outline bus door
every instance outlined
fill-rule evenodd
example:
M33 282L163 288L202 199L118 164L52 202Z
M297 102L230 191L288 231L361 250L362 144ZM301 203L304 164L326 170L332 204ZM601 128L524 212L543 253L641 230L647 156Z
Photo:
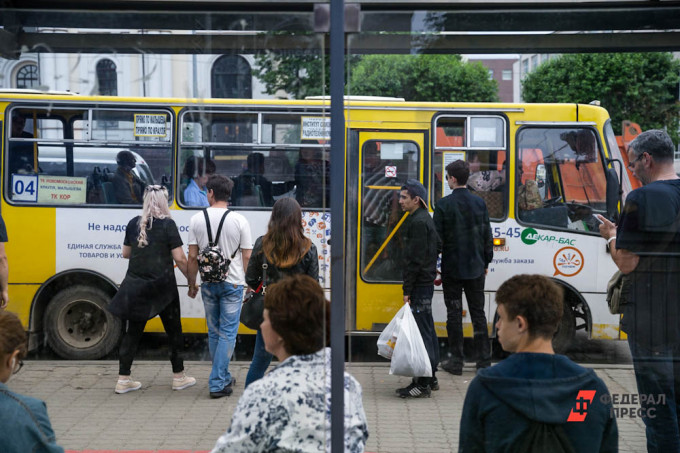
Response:
M356 330L379 331L388 323L403 303L402 286L402 263L401 228L406 217L399 205L398 200L401 186L409 179L423 180L423 152L426 132L361 132L358 136L359 153L358 166L354 171L358 171L357 235L356 248L357 263L356 270Z

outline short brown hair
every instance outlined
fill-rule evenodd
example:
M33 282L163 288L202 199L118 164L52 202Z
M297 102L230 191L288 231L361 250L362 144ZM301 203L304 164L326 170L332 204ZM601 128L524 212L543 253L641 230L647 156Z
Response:
M264 307L268 310L269 320L274 331L283 338L285 351L292 355L312 354L323 348L327 342L327 334L329 327L330 304L325 298L324 291L316 280L307 275L297 274L283 279L267 286Z
M4 310L0 310L0 355L7 355L12 354L15 350L20 350L18 357L19 360L23 359L27 353L27 344L26 333L18 316L13 313Z
M216 174L211 174L206 183L206 190L213 190L213 196L216 201L228 201L231 195L234 184L232 180L224 175Z
M522 274L512 277L501 285L496 294L496 301L498 305L503 305L509 317L513 319L519 315L527 319L529 335L533 338L540 337L551 339L557 330L563 315L563 288L546 276Z
M456 178L458 185L465 185L467 182L470 174L470 170L469 163L465 161L461 160L457 160L450 163L446 166L446 171L449 176Z

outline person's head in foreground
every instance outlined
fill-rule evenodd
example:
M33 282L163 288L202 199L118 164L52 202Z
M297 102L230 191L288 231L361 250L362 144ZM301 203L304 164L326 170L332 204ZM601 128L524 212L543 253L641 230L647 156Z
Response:
M41 452L50 453L64 453L62 447L58 446L51 425L44 402L37 399L13 392L5 385L12 375L16 374L22 367L24 359L27 353L27 343L25 331L19 318L13 313L0 309L0 428L0 451L7 453Z
M492 367L481 369L468 387L461 418L459 452L517 452L540 451L545 452L572 451L581 453L618 452L618 433L608 390L604 383L593 370L580 366L565 356L554 353L551 342L561 320L563 311L563 289L549 277L538 275L517 275L504 282L496 293L499 319L496 325L498 338L504 350L514 353Z
M265 297L264 320L260 326L266 350L278 357L280 364L263 377L253 382L246 388L237 405L228 431L217 440L213 453L264 451L288 451L309 452L330 451L330 401L331 391L330 368L330 348L326 348L330 304L326 299L322 288L315 279L303 274L297 274L268 285ZM344 452L363 452L368 433L361 393L361 385L350 375L344 372L344 385Z
M539 275L517 275L504 282L498 290L496 296L498 319L496 326L498 339L503 349L509 352L540 352L553 354L552 339L560 323L563 313L563 289L549 278Z
M320 285L312 278L306 275L295 275L268 286L264 303L264 320L260 327L265 344L265 349L282 361L293 355L303 355L312 354L322 349L326 344L329 321L330 306Z
M26 339L26 335L23 327L20 321L16 315L10 312L4 311L0 311L0 382L7 383L11 376L19 371L23 364L23 360L27 354Z

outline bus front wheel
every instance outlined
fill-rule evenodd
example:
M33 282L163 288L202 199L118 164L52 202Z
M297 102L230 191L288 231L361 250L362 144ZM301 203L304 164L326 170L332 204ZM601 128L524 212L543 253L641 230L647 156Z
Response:
M562 319L554 336L552 341L554 350L556 353L563 354L568 350L574 338L575 332L575 318L570 304L564 299L563 304L564 310Z
M47 342L54 352L62 358L80 360L99 359L110 353L117 344L121 335L122 325L121 320L108 312L105 308L110 301L110 297L101 289L87 286L75 286L61 291L50 301L46 310L44 322L46 333Z

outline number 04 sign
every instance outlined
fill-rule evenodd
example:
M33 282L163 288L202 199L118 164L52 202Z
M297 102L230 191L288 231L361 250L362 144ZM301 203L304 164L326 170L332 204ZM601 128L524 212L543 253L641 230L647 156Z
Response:
M12 174L12 200L15 201L37 202L38 194L38 175L28 175Z

